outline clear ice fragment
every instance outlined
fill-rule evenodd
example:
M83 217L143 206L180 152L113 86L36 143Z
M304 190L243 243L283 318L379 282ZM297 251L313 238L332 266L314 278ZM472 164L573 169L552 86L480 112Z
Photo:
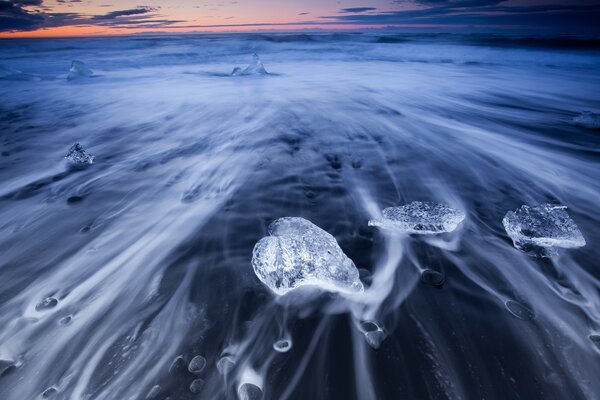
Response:
M254 247L252 261L254 271L258 278L276 294L282 295L300 286L307 285L315 285L327 290L337 292L358 292L363 291L363 285L359 278L359 273L353 262L344 254L334 237L309 221L298 217L285 217L272 222L268 229L270 235L261 239Z
M522 320L531 320L535 318L534 312L522 304L518 302L511 300L505 301L505 306L510 313L515 317Z
M385 333L378 324L372 321L361 321L359 326L361 331L364 335L367 342L373 349L378 349L383 341L386 337Z
M67 75L67 80L75 80L75 79L91 77L93 73L86 65L84 62L77 60L72 61L68 76Z
M47 399L47 398L51 398L57 394L58 392L58 390L56 388L52 387L48 388L42 393L42 398Z
M206 365L206 359L202 356L198 355L193 358L190 362L188 366L189 373L190 372L194 374L198 374L201 373L204 369Z
M397 207L390 207L383 210L381 218L373 219L368 222L368 226L374 226L393 231L412 234L435 234L454 231L465 218L465 212L440 203L414 201L408 204Z
M532 207L525 205L514 211L509 211L502 220L502 222L507 233L511 238L515 247L525 251L535 250L535 248L549 248L553 247L570 248L583 247L586 242L576 224L569 216L566 211L566 207L561 205L545 204Z
M42 311L47 310L53 308L58 304L58 300L55 298L51 297L47 297L38 303L35 307L36 311Z
M173 361L170 366L169 368L169 372L170 374L174 374L184 369L185 365L185 361L183 357L181 356L177 356Z
M153 386L146 396L146 400L150 400L155 399L159 396L161 390L161 386L160 385L157 385Z
M276 341L273 345L274 350L278 352L283 353L287 352L292 348L292 344L291 340L287 339L281 339Z
M216 365L217 367L218 372L223 375L227 375L235 366L235 363L231 357L227 356L223 356L223 357L219 359Z
M262 62L257 54L253 54L252 63L242 70L242 68L238 67L234 68L231 75L234 76L259 75L267 75L268 73L264 67Z
M205 382L203 379L194 379L196 380L192 381L189 387L190 391L193 393L198 393L203 389Z
M75 143L69 150L69 151L65 157L70 163L82 165L85 164L93 164L94 157L86 152L79 143Z
M243 383L238 389L238 396L239 400L261 400L263 397L263 393L261 389L257 386L251 383Z
M588 111L584 111L577 116L573 118L573 123L576 125L591 129L600 129L600 114Z

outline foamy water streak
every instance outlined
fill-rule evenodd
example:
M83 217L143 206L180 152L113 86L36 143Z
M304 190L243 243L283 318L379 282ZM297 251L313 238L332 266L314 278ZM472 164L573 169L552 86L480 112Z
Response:
M35 399L51 387L59 399L236 398L294 399L299 398L500 398L506 393L518 393L521 398L593 399L600 390L597 380L600 326L599 276L594 261L598 259L598 137L592 126L573 122L583 112L598 113L600 54L544 48L479 47L479 37L385 37L363 35L234 35L150 37L86 40L0 42L7 70L22 71L2 76L0 114L0 251L0 398ZM332 235L359 270L365 292L334 294L301 287L281 297L273 294L253 275L251 250L273 220L288 216L302 216ZM514 247L501 222L508 210L548 203L566 205L587 246L560 250L551 258L536 258ZM413 236L367 226L386 209L415 201L446 204L465 213L465 218L452 233ZM77 141L95 157L92 164L75 169L62 158ZM247 64L257 52L269 75L230 76L233 67ZM94 75L67 80L72 60L82 60ZM208 362L201 372L191 373L187 364L198 355Z

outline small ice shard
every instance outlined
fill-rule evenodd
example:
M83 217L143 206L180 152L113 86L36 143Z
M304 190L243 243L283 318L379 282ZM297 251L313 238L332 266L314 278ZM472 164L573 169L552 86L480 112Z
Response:
M217 367L218 372L223 375L227 375L235 366L235 363L231 357L227 356L223 356L223 357L219 359L216 365Z
M512 240L515 247L526 252L538 248L550 248L554 247L569 248L583 247L586 242L574 221L569 216L566 211L566 207L561 205L545 204L532 207L525 205L514 211L509 211L502 220L505 230Z
M441 273L430 269L425 269L421 274L421 282L427 284L438 287L444 286L443 285L445 281L445 275Z
M505 302L505 306L510 313L517 318L523 320L532 320L535 316L534 312L525 306L513 300L509 300Z
M600 114L588 111L584 111L577 116L573 118L573 123L576 125L591 129L600 129Z
M17 367L17 363L15 361L8 357L4 357L0 356L0 377L4 376L4 375Z
M42 80L38 76L24 73L18 70L8 67L4 65L0 64L0 80L26 81Z
M58 304L58 300L55 298L51 297L47 297L40 302L35 306L36 311L42 311L47 310L53 308Z
M309 285L315 285L329 291L346 292L358 292L363 291L363 286L359 278L359 273L353 262L344 254L334 237L309 221L298 217L285 217L272 222L268 229L270 235L261 239L254 247L252 261L254 271L258 278L276 294L282 295L300 286Z
M72 320L72 316L70 315L69 315L62 318L58 321L59 324L65 326L70 324Z
M170 366L169 369L169 373L172 374L182 370L185 366L185 361L183 357L181 356L177 356L173 361Z
M596 347L600 350L600 335L593 334L589 336L589 338Z
M68 161L74 164L82 165L87 164L93 164L94 157L86 152L79 143L75 143L69 150L69 151L65 157Z
M194 374L198 374L202 372L204 369L206 365L206 359L202 356L198 355L193 358L190 362L188 366L188 371Z
M378 349L383 341L386 337L385 333L375 322L371 321L360 321L360 330L364 335L367 342L373 349Z
M198 393L203 389L205 382L203 379L196 379L192 381L189 387L190 391L193 393Z
M242 70L242 68L238 67L234 68L231 75L234 76L258 75L267 75L268 73L264 67L262 62L257 54L253 54L253 58L252 63Z
M251 383L243 383L238 389L238 396L239 400L262 400L263 396L262 390L257 386Z
M67 75L67 80L73 80L81 78L87 78L92 76L93 72L88 68L84 62L77 60L72 61L68 76Z
M278 352L283 353L287 352L292 348L292 344L291 340L287 339L281 339L276 341L273 345L274 350Z
M56 388L52 387L48 388L42 393L42 398L47 399L45 398L50 398L54 396L58 393L58 390Z
M146 396L146 400L149 400L156 399L160 393L161 389L161 387L160 385L157 385L153 386Z
M368 222L368 226L376 226L383 229L412 234L435 234L454 231L457 227L465 218L465 212L439 203L415 201L402 206L385 208L382 212L382 218L373 219Z

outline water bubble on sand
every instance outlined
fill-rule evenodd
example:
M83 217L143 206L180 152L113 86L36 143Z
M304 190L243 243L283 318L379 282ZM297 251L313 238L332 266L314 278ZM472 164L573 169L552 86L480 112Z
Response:
M513 300L509 300L505 302L505 306L510 313L517 318L523 320L532 320L535 316L534 312L522 304Z
M242 68L238 67L234 68L231 75L234 76L261 75L267 75L268 73L264 67L262 62L257 54L253 54L252 63L242 70Z
M514 211L509 211L503 219L502 222L507 233L511 238L515 247L521 250L528 251L536 248L549 248L553 247L572 248L585 246L586 242L574 221L569 216L566 211L566 207L561 205L545 204L532 207L525 205Z
M207 364L206 359L202 356L198 355L193 358L190 362L188 366L188 371L194 374L198 374L202 372Z
M227 356L222 356L218 361L216 365L217 367L218 372L223 375L227 375L235 366L235 363L231 357Z
M87 66L84 62L77 60L73 60L71 64L67 78L68 81L83 78L92 77L93 73Z
M75 143L69 150L65 158L68 161L74 164L82 165L83 164L92 164L94 157L86 152L79 143Z
M160 393L161 389L161 387L160 385L157 385L153 386L146 396L146 400L151 400L157 398Z
M442 287L445 281L445 277L443 273L429 269L425 269L421 274L421 278L420 278L422 283L427 284L438 287Z
M189 387L190 391L193 393L199 393L203 388L205 384L205 381L202 379L196 379L192 381Z
M390 207L383 210L381 218L372 219L368 223L369 226L376 226L381 228L398 232L413 234L435 234L454 231L465 218L464 212L444 204L429 202L414 201L408 204L397 207Z
M576 125L591 129L600 129L600 114L587 111L585 111L573 118L573 123Z
M358 271L354 264L343 252L334 237L309 221L298 217L285 217L272 222L268 229L270 236L262 238L254 247L252 261L254 271L258 278L276 294L282 295L300 286L309 285L314 285L330 291L347 292L358 292L363 291L363 286L360 280Z
M292 341L288 339L281 339L276 341L273 345L274 350L278 352L283 353L288 352L292 347Z
M177 356L172 362L169 368L169 374L173 374L184 369L186 364L184 358L181 356Z
M257 386L251 383L243 383L238 389L238 396L239 400L261 400L263 397L263 393L261 389Z
M58 304L58 300L55 298L51 297L47 297L38 303L35 307L36 311L42 311L47 310L53 308Z
M42 398L47 399L47 398L51 398L57 394L58 392L58 390L56 388L52 387L48 388L42 393Z
M373 321L361 321L359 325L360 330L364 335L367 342L373 349L378 349L383 341L386 337L385 333L381 327L377 323Z

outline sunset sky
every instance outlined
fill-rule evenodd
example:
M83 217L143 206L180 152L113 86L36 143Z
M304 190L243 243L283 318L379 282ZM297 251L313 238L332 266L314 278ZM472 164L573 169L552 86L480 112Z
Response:
M394 28L421 30L472 31L477 30L558 34L556 33L595 35L600 32L600 0L573 0L569 1L545 0L300 0L172 0L0 0L0 37L103 35L160 32L183 32L274 30Z

